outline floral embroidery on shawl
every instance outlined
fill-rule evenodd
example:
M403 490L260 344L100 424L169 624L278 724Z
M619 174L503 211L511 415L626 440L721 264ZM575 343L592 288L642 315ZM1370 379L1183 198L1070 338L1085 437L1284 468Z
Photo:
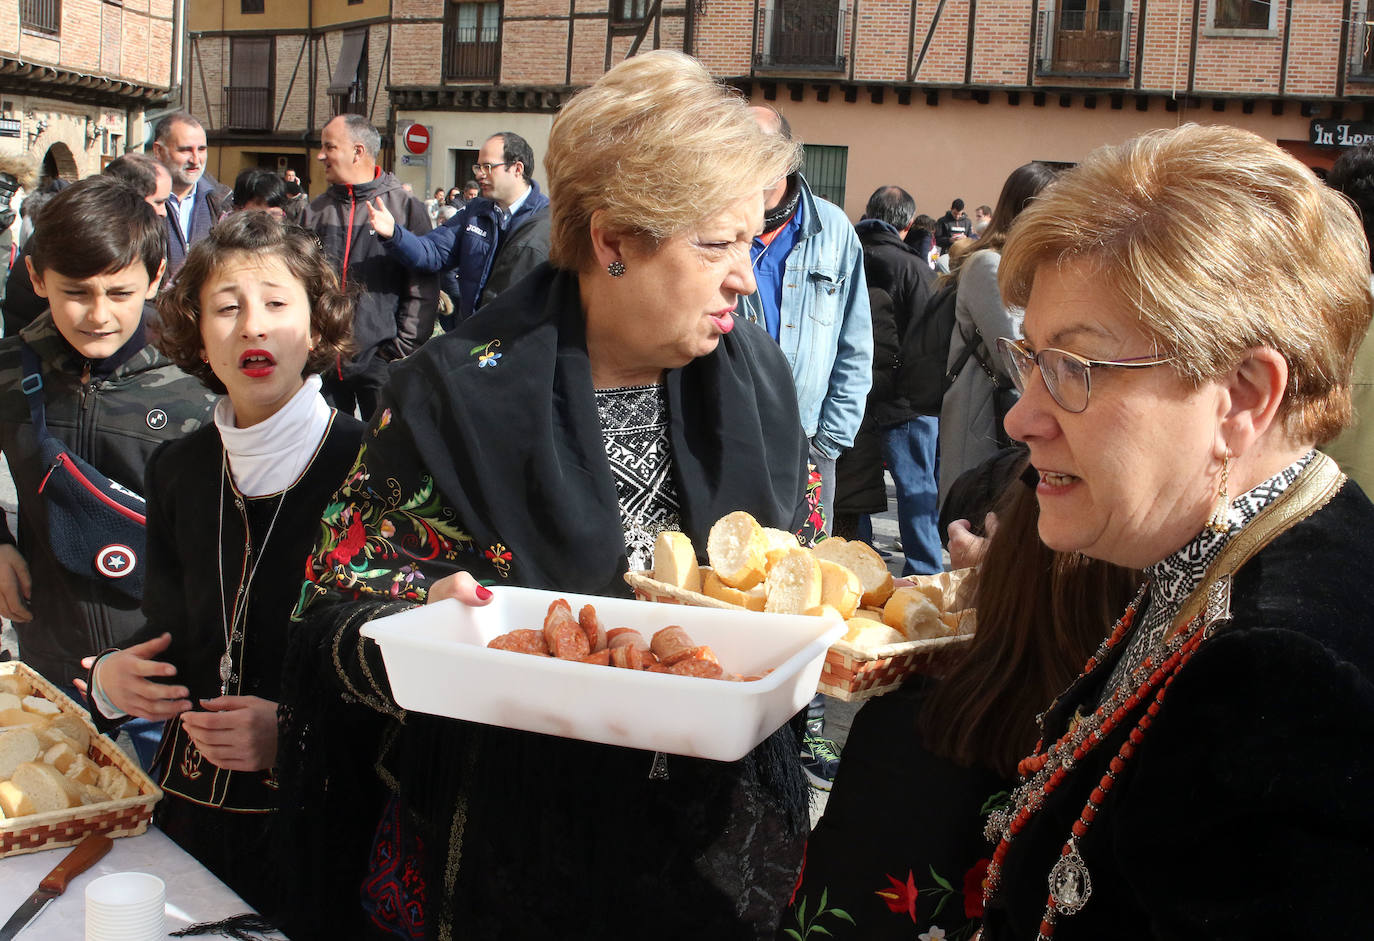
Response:
M473 539L459 527L453 511L442 502L430 475L421 474L410 490L396 477L387 478L384 491L374 486L367 465L367 450L364 446L346 480L323 511L320 537L307 568L307 578L322 588L333 587L361 596L423 602L427 596L426 576L419 563L441 560L453 563L461 552L474 552ZM387 409L375 430L381 430L391 417Z
M477 355L479 368L491 366L496 367L503 354L497 351L502 344L498 338L487 343L474 346L469 352L473 355Z

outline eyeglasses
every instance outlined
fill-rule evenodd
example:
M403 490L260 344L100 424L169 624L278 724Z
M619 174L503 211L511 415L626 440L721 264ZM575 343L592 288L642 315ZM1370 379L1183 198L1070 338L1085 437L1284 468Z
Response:
M1038 367L1047 390L1056 403L1070 413L1082 413L1088 405L1091 385L1090 378L1092 368L1117 368L1128 369L1147 368L1171 363L1173 358L1156 358L1142 357L1113 361L1091 360L1073 353L1050 347L1033 354L1018 342L1002 336L998 341L998 346L1018 391L1024 394L1032 366Z
M476 163L472 165L472 170L475 175L490 175L496 167L505 167L513 165L514 161L509 162L491 163Z

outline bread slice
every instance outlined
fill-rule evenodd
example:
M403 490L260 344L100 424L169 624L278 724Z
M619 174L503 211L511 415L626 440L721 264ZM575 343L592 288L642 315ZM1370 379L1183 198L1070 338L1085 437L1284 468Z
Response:
M861 648L870 648L904 642L905 638L900 632L878 621L856 617L846 621L848 630L842 639L853 646Z
M0 710L0 728L15 727L41 727L46 726L49 720L48 718L28 711L22 709L8 709Z
M0 710L22 709L22 698L16 694L5 692L0 692Z
M706 567L702 572L702 593L710 597L753 611L764 612L766 601L766 590L763 584L757 585L747 591L742 591L729 587L722 582L712 569Z
M657 580L677 587L696 592L701 592L702 580L695 550L689 537L682 532L665 530L658 534L655 545L653 577Z
M885 606L883 620L885 624L901 632L905 639L910 641L949 636L953 633L940 619L940 612L925 594L916 588L901 588L894 592Z
M98 787L107 794L111 800L117 800L138 795L138 790L134 783L117 768L113 766L102 766L99 773Z
M80 754L88 753L91 742L91 730L84 720L78 716L68 713L53 717L49 726L52 730L63 734L76 743L76 751Z
M59 742L44 750L41 757L44 763L54 766L61 772L66 774L69 767L78 756L69 743L65 742Z
M23 698L22 703L22 708L27 711L47 717L52 717L60 714L61 710L57 704L40 696L31 695Z
M855 611L854 618L867 619L882 623L883 617L883 610L879 607L860 607Z
M764 611L775 613L802 614L821 605L822 576L819 564L808 549L798 547L789 550L777 559L768 571L766 586L767 598Z
M65 776L81 785L93 786L98 784L99 778L100 766L84 755L77 755L65 771Z
M795 534L769 527L763 527L762 529L767 546L766 553L767 564L770 566L790 549L798 548L800 544Z
M35 813L35 807L27 795L10 780L0 781L0 814L5 818L13 818Z
M893 592L893 579L881 557L868 545L860 541L848 541L833 537L817 543L813 550L817 559L835 562L853 571L858 577L863 587L862 604L868 606L883 605Z
M25 728L16 728L0 733L0 779L9 779L20 764L37 760L41 752L38 737L32 730Z
M854 572L842 565L823 559L818 559L822 575L822 603L834 607L844 619L852 618L858 609L860 600L863 594L863 586L859 578Z
M746 590L763 581L767 567L767 544L761 527L748 512L736 511L724 516L713 525L708 536L707 552L710 565L723 584L736 589Z
M63 810L79 805L81 797L80 789L76 782L70 781L52 766L41 762L29 762L20 764L10 781L31 801L36 813Z
M93 785L80 785L81 797L81 804L86 805L97 804L106 802L110 800L109 796L97 786Z
M17 673L0 675L0 692L8 693L21 698L31 694L32 690L31 684L26 677Z

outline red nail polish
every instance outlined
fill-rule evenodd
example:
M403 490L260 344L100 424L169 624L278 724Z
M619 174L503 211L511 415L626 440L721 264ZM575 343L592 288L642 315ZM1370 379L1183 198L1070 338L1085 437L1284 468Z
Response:
M475 589L475 593L478 599L484 601L490 599L492 596L492 592L484 586L478 585Z

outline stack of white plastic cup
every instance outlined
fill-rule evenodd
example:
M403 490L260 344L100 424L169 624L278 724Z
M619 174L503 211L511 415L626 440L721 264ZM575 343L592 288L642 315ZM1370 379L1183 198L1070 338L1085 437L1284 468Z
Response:
M85 941L164 941L166 934L165 905L165 884L158 876L137 872L123 872L103 876L87 884L85 895L86 904Z

